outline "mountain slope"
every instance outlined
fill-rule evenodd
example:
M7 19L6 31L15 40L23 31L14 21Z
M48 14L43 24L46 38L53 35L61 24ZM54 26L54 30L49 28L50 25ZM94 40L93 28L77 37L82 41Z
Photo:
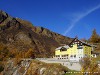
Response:
M63 36L59 34L53 32L49 30L42 27L38 27L34 26L29 22L18 18L14 18L10 16L6 13L4 11L0 11L0 43L4 44L7 48L8 50L13 51L15 50L20 51L24 51L26 52L30 49L34 50L33 51L35 56L38 57L49 57L53 55L54 55L54 51L56 47L60 46L60 44L68 44L72 39L68 37Z

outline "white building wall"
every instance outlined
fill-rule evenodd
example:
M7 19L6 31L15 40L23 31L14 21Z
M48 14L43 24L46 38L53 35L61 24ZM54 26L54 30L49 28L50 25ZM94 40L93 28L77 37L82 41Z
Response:
M74 57L70 57L68 58L72 61L78 61L84 57L83 55L84 55L83 49L78 49L78 53L77 51L75 59Z

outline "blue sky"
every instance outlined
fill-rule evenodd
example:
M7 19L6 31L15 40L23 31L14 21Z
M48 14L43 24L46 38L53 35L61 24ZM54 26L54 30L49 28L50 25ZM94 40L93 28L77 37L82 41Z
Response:
M11 15L11 16L15 17L19 17L19 18L27 20L33 23L33 25L37 26L41 26L63 35L71 37L75 37L76 35L80 38L84 38L88 39L91 35L91 33L94 28L96 29L98 34L100 34L100 0L0 0L0 9L5 11Z

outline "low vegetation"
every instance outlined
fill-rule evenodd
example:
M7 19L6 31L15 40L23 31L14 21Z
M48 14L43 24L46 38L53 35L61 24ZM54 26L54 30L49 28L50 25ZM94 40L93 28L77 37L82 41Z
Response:
M99 66L97 62L94 58L89 59L91 58L83 58L80 62L80 63L82 66L81 72L87 72L88 74L89 75L100 75L100 72L99 74L100 70ZM84 75L84 73L79 74L82 75Z
M33 75L64 75L67 71L68 73L68 68L65 67L60 64L53 64L49 63L51 64L47 63L41 62L37 60L33 60L28 70L27 75L30 75L28 74Z
M7 63L9 60L13 60L14 62L14 64L15 66L19 64L21 60L21 58L35 58L34 53L33 55L33 51L34 50L30 49L29 50L25 52L26 51L21 52L23 51L19 51L15 49L16 50L9 51L9 50L6 46L1 43L0 44L0 71L1 73L4 69L5 68L6 68Z

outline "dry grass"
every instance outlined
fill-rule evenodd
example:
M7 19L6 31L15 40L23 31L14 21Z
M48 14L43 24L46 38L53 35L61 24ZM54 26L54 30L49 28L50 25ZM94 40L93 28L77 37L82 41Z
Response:
M53 63L52 64L51 63L49 64L49 63L45 63L37 60L33 60L28 70L27 75L29 74L32 74L32 75L39 75L41 69L43 69L44 68L43 74L45 74L45 75L54 75L53 73L55 73L56 75L60 75L63 72L63 73L68 71L68 68L67 68L61 65L61 64L57 64L55 63L53 64ZM57 73L57 74L56 73Z

